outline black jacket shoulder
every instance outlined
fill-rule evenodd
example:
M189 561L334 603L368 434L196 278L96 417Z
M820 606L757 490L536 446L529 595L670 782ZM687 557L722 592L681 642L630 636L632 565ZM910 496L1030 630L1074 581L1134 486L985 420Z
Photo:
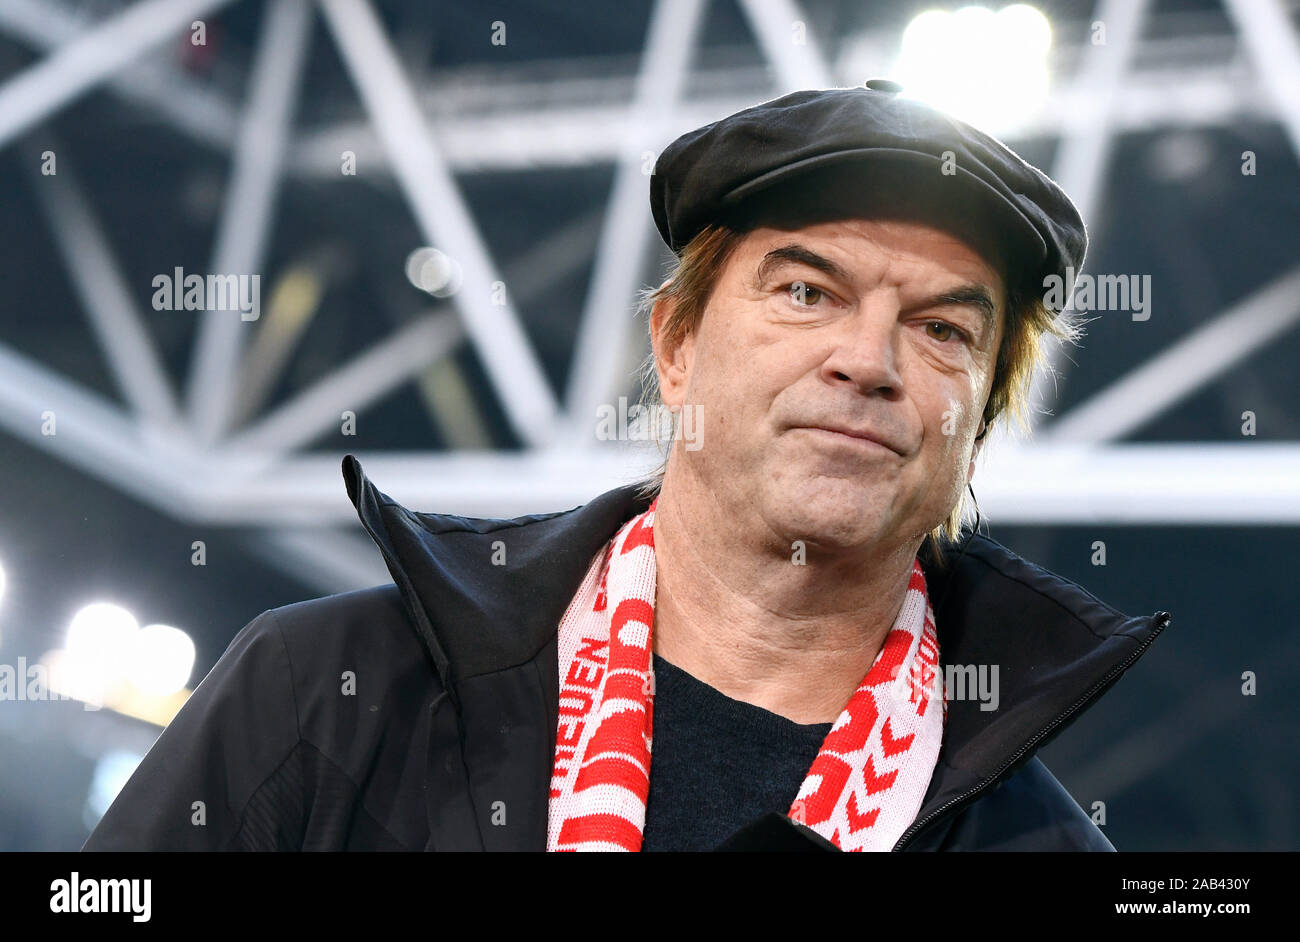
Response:
M440 691L421 644L409 628L395 585L386 585L297 603L264 612L246 624L160 736L84 844L85 851L413 849L395 835L418 835L426 824L420 786L424 772L423 738L414 727L427 710L411 709L412 704L428 705Z

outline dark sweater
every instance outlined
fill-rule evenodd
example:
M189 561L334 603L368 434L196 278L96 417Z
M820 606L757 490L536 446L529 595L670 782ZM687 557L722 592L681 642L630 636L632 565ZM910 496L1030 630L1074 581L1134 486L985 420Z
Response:
M833 723L802 725L761 708L726 696L654 654L655 677L652 762L642 851L711 850L743 826L771 810L786 814Z

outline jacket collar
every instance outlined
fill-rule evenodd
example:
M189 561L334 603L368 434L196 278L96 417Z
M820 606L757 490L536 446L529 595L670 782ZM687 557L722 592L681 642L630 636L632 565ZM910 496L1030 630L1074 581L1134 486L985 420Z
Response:
M454 708L481 844L488 849L545 849L546 808L558 712L557 626L592 559L624 522L649 506L632 485L616 488L573 510L501 520L412 512L377 490L351 454L342 461L348 493L365 528L378 545ZM951 699L941 752L920 812L895 849L911 843L1028 760L1103 694L1170 622L1168 612L1133 618L1115 610L1076 585L1018 556L991 539L976 534L961 553L950 552L942 569L927 569L928 590L935 610L942 664L997 666L999 703L996 710L984 710L977 699ZM497 801L518 824L507 828L485 826Z

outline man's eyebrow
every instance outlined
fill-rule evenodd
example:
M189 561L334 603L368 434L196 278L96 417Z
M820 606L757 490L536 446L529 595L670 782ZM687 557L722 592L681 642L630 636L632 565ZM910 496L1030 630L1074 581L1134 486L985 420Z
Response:
M922 300L913 306L917 311L943 305L967 305L976 307L980 312L983 329L987 333L993 332L996 321L996 305L990 291L986 286L976 283L969 283Z
M807 265L844 282L852 282L852 276L840 265L799 244L794 244L774 249L766 254L756 270L756 281L761 284L777 269L787 263L797 263ZM984 285L972 281L923 300L913 307L920 310L941 305L971 305L979 310L983 327L986 332L992 332L996 322L996 305L989 289Z
M756 278L759 284L766 281L773 271L787 263L800 263L821 271L831 277L847 283L853 281L850 273L837 263L818 254L799 244L793 244L774 249L766 254L756 270Z

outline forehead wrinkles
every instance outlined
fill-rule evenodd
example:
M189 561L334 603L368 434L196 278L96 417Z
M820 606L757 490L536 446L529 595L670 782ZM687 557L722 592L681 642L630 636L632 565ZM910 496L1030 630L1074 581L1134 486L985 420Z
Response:
M942 231L910 227L905 224L868 221L846 221L838 224L823 224L793 231L771 231L751 244L752 250L744 266L751 277L768 252L784 247L799 246L836 263L848 273L854 288L869 290L884 286L900 288L910 285L916 287L954 280L986 282L996 291L996 283L989 265L962 242Z
M987 263L962 242L944 233L936 232L926 232L908 237L904 246L889 245L868 237L875 255L885 265L881 281L900 287L909 282L924 287L937 283L958 280L972 282L986 282L996 291L994 275Z

